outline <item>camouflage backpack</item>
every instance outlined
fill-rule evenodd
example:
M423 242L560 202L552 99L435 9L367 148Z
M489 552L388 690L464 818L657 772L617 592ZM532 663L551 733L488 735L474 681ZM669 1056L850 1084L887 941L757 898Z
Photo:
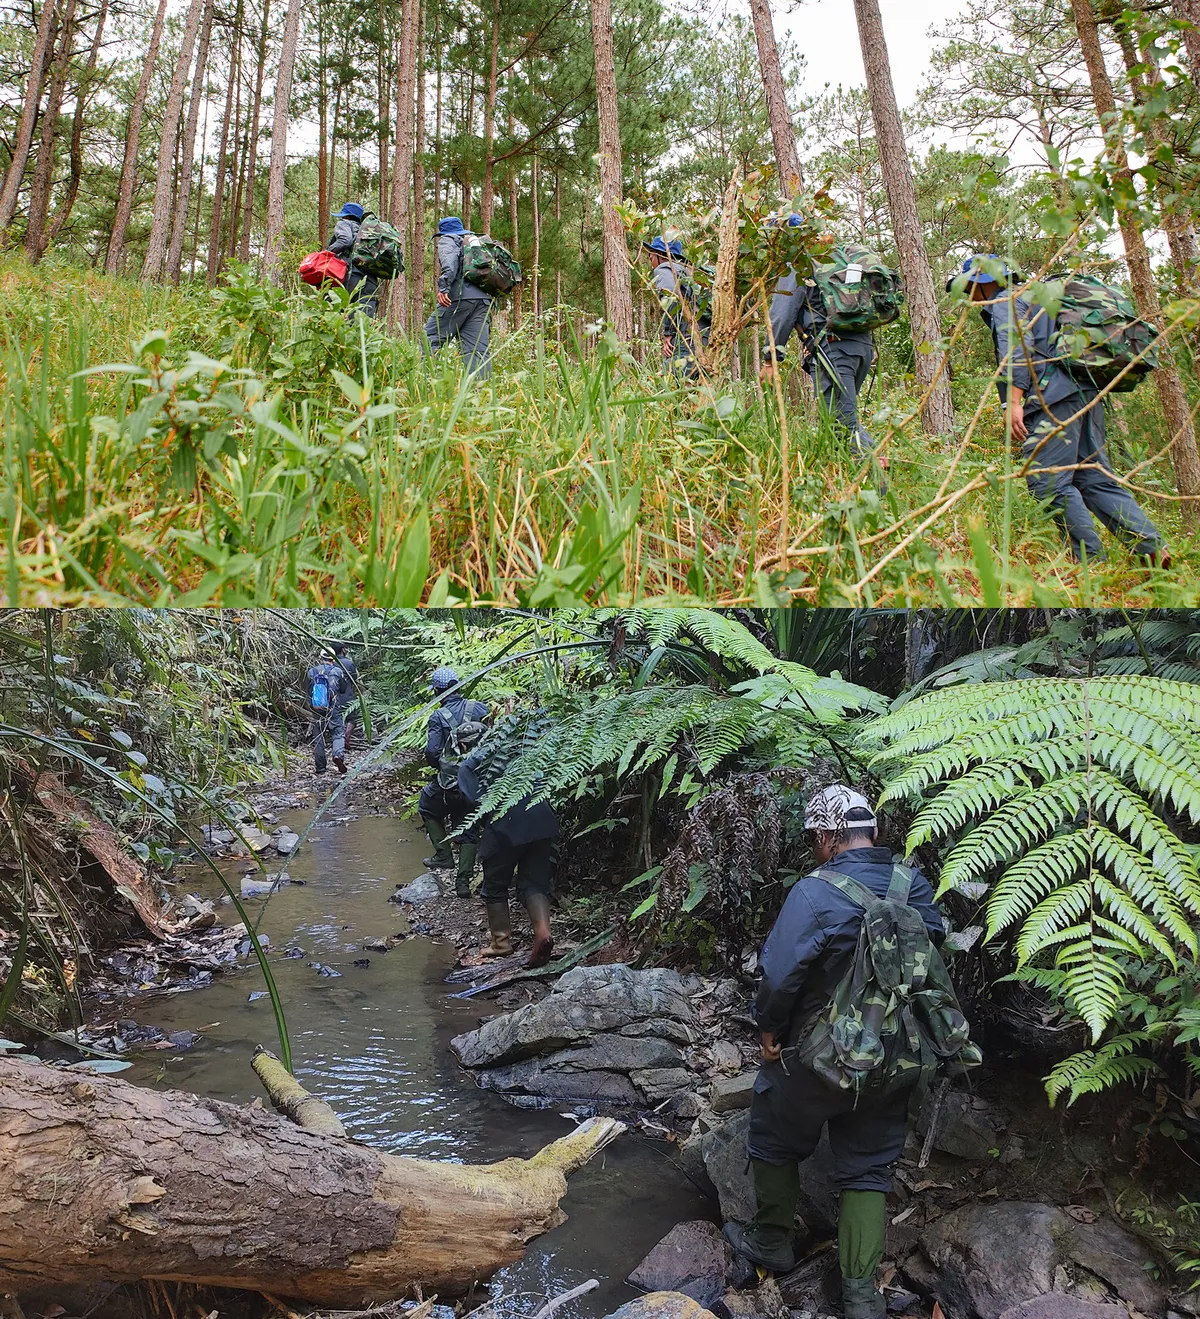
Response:
M453 715L447 715L451 721L450 730L440 755L437 779L438 784L444 791L458 787L458 769L461 763L482 740L487 731L487 725L481 721L464 718L465 712L456 719Z
M489 236L468 233L463 236L463 279L490 294L497 296L506 294L523 281L521 267L510 251L501 243Z
M681 278L681 287L684 294L690 301L698 324L703 330L711 327L713 303L713 287L715 279L715 267L705 263L697 263L692 268L692 277L685 276ZM696 271L702 276L698 281L695 277Z
M1062 302L1051 339L1052 352L1071 375L1103 388L1129 367L1128 371L1113 387L1114 392L1129 392L1151 371L1159 366L1158 350L1152 345L1159 335L1156 327L1138 317L1129 296L1122 290L1083 273L1065 277Z
M817 871L815 876L834 886L865 911L853 964L836 988L830 1005L819 1013L796 1047L798 1061L832 1086L879 1098L928 1083L941 1065L958 1072L983 1061L978 1047L970 1041L969 1030L939 951L933 946L921 914L907 902L914 872L896 864L886 897L881 899L860 883L830 868Z
M351 255L352 264L366 274L382 279L391 279L404 271L403 246L401 235L397 229L368 212L362 220Z
M835 334L869 331L891 323L899 318L905 300L899 273L888 266L877 253L856 244L841 244L831 249L829 263L814 266L813 279L823 298L829 331Z

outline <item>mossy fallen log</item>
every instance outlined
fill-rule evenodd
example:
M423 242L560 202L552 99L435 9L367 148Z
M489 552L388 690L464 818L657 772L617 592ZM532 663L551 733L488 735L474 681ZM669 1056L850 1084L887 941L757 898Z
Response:
M445 1164L382 1153L336 1136L304 1129L258 1106L241 1107L177 1091L157 1091L105 1077L0 1059L0 1250L0 1291L45 1293L48 1288L92 1289L98 1298L114 1284L149 1278L253 1289L330 1308L364 1305L401 1296L415 1286L450 1297L522 1257L526 1242L561 1222L566 1178L625 1129L611 1118L593 1119L529 1157L480 1166Z

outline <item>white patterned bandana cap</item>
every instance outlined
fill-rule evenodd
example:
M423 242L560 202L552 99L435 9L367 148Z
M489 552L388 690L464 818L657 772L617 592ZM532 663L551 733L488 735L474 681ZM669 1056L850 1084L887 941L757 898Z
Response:
M867 828L877 825L876 816L868 800L861 794L842 784L833 784L813 794L806 807L804 825L807 830L832 832L837 833L846 828ZM847 821L846 816L853 811L856 817L851 821Z

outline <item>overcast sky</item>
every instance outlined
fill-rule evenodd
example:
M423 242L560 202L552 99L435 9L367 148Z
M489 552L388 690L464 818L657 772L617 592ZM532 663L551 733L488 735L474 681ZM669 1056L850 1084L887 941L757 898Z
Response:
M805 0L797 6L784 0L772 6L778 32L786 31L806 57L805 93L819 92L825 84L851 86L864 85L865 79L852 0ZM928 55L931 43L927 34L931 26L940 26L963 9L962 0L879 0L881 8L897 97L902 108L912 102L928 66Z

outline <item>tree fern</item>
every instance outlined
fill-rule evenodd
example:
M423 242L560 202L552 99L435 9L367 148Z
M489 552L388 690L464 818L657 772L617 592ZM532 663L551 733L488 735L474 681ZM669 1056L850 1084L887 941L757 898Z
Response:
M1171 818L1200 824L1200 688L1156 677L1117 674L1088 679L1041 678L949 688L920 697L865 728L858 742L872 750L871 766L887 780L880 804L905 799L921 802L906 843L910 851L931 841L950 840L938 892L972 890L986 880L988 938L1011 933L1019 972L1062 995L1087 1025L1095 1042L1113 1019L1124 988L1121 958L1157 955L1171 964L1196 956L1200 886L1195 857L1169 824ZM1106 1060L1107 1073L1130 1064Z

